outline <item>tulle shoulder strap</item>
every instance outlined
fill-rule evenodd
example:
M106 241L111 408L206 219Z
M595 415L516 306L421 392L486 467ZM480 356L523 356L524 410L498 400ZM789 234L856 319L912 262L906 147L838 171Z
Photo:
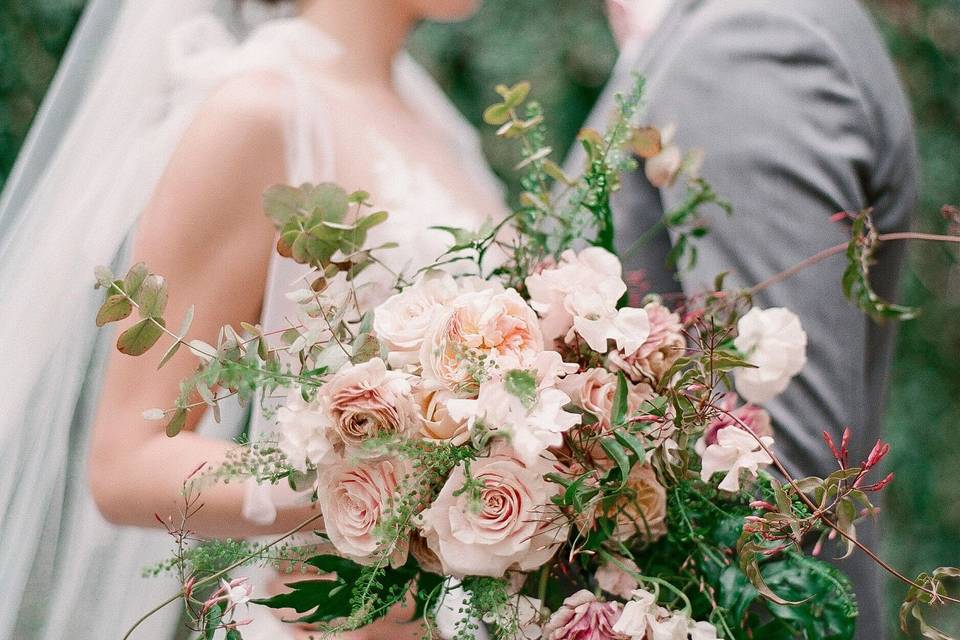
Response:
M182 108L192 108L225 81L260 72L272 73L288 84L292 94L285 117L285 142L288 181L295 183L332 179L334 152L327 119L322 116L324 101L316 83L316 67L341 55L341 46L312 25L298 18L275 18L256 27L247 37L239 39L218 16L208 13L198 16L177 28L170 36L168 48L171 98L169 102Z

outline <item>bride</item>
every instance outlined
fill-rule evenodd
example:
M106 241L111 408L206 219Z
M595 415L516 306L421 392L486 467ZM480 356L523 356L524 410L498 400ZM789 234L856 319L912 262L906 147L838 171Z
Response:
M158 372L150 358L132 359L110 351L91 326L98 300L88 289L94 264L145 262L169 281L171 318L199 303L191 335L212 342L220 325L243 321L281 328L294 307L283 296L299 273L274 253L275 232L260 208L261 193L272 184L335 181L349 190L363 188L392 217L379 233L403 247L390 266L400 269L429 263L445 249L447 238L430 225L474 227L503 213L499 189L483 162L474 133L432 82L401 50L409 31L421 19L457 20L472 13L476 0L310 0L271 3L275 14L251 29L236 25L236 3L207 0L141 0L125 2L106 41L101 34L116 9L117 0L94 0L64 69L93 68L88 86L62 74L0 204L0 297L6 306L0 324L9 351L0 384L7 397L0 423L0 564L6 603L0 613L0 639L119 638L134 619L178 589L167 580L138 578L141 567L164 557L170 545L156 518L178 517L182 482L196 467L221 460L247 421L242 414L215 425L207 415L176 438L166 438L162 424L142 420L144 408L168 405L196 364L183 352ZM199 535L246 537L284 532L303 520L308 508L280 494L223 483L203 492L203 509L188 523ZM265 610L253 609L254 623L242 631L248 640L307 637L307 631L278 625ZM178 612L172 606L135 636L161 640L175 636ZM420 632L389 621L362 631L363 637L403 637ZM254 411L249 430L255 435L272 427ZM275 588L276 576L260 581L258 597ZM110 522L142 529L118 529L104 523L97 510Z

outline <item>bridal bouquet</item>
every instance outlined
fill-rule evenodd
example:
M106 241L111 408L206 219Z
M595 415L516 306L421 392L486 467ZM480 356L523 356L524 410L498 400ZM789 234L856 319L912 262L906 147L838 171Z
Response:
M368 230L389 221L386 213L368 211L368 193L348 193L333 184L274 187L265 196L265 209L279 229L278 252L304 266L305 277L288 295L298 308L298 322L288 327L224 327L215 346L186 338L190 318L176 334L166 327L164 280L138 264L121 280L101 268L97 281L109 291L97 322L116 322L138 310L142 320L119 335L119 350L141 356L165 335L173 339L161 365L183 345L200 359L172 410L150 409L146 418L167 420L168 436L177 436L191 410L213 409L232 396L268 411L277 425L273 437L240 445L223 465L200 468L185 486L183 522L164 521L177 543L176 555L161 569L177 573L194 628L209 639L221 628L230 640L241 639L246 607L256 605L298 612L289 618L327 633L361 628L401 606L422 623L425 634L472 639L483 625L491 638L556 640L768 638L851 638L857 609L846 576L814 556L828 539L854 552L857 522L875 511L870 497L891 480L871 477L888 448L879 442L866 461L849 461L846 442L828 442L838 466L828 478L792 478L776 458L776 430L762 404L777 396L803 367L808 336L789 309L755 307L749 291L725 290L722 275L713 290L672 307L654 293L633 300L612 247L611 194L639 156L656 185L686 179L689 199L665 221L680 237L673 259L682 264L696 259L696 239L706 233L696 213L701 205L725 205L696 174L698 158L671 145L668 132L634 126L642 87L621 99L609 130L580 134L589 159L582 176L570 177L548 158L541 113L523 85L497 88L502 99L484 114L504 138L520 141L525 190L513 215L478 230L449 228L450 250L414 273L394 273L378 258L393 245L368 246ZM196 539L188 527L204 483L251 478L262 484L287 483L316 506L316 514L297 528L315 533L308 543L294 545L290 534L267 544ZM875 297L866 275L878 239L867 212L855 216L845 287L856 302L876 316L907 313ZM264 599L232 571L249 563L274 564L297 574L284 594ZM945 600L944 581L958 572L943 568L912 583L904 611L922 621L922 607ZM385 283L392 293L386 298L371 293ZM301 573L307 565L324 576Z

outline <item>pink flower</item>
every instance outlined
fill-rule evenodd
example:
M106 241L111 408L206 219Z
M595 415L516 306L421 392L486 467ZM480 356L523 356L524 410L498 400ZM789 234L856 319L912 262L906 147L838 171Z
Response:
M411 395L410 375L388 369L381 359L375 358L363 364L345 366L322 388L312 402L305 402L297 388L288 395L287 404L278 411L278 422L280 430L280 447L295 467L300 469L334 463L342 457L347 447L358 447L370 439L391 434L415 434L419 427L419 416Z
M494 450L489 457L479 459L470 463L470 476L479 486L479 491L463 490L467 478L464 466L459 466L452 472L432 505L421 514L424 535L430 548L439 558L446 574L457 576L482 576L501 577L510 569L529 571L539 567L553 556L558 545L566 539L567 531L565 520L551 501L559 487L544 480L544 475L552 470L552 465L542 459L528 466L503 447Z
M398 366L417 363L418 354L433 317L438 312L458 294L457 284L451 275L440 271L428 271L416 283L391 297L375 309L373 326L375 334L388 348L391 365Z
M626 354L632 354L644 343L649 332L649 325L645 310L631 308L617 309L617 303L627 290L622 278L622 267L617 257L601 248L591 247L577 254L572 251L565 251L558 266L545 269L528 277L525 282L531 298L531 306L539 313L545 338L550 342L561 338L570 344L577 334L595 351L605 354L608 350L608 341L613 340Z
M343 462L324 470L319 480L318 497L327 535L340 554L361 564L371 564L378 559L377 555L384 551L376 533L377 527L391 512L405 476L410 472L409 465L401 460L386 459L382 460L363 460L356 464ZM391 563L397 566L405 561L407 548L392 549Z
M428 386L447 389L456 393L472 390L489 374L489 367L498 366L503 369L526 368L543 349L543 338L536 314L515 290L491 286L479 290L462 293L437 314L428 331L420 350L420 361L423 371L422 375Z
M604 591L618 597L626 600L630 599L634 591L638 589L639 584L634 575L640 571L631 560L624 558L619 562L634 573L626 571L617 564L612 562L605 563L596 571L595 576L598 586Z
M322 389L319 396L320 403L331 418L334 437L346 445L357 446L374 437L393 434L409 434L417 429L416 410L411 398L411 386L409 376L400 372L387 370L385 363L379 357L362 364L353 365L340 370Z
M617 640L626 637L613 631L613 628L622 613L623 605L617 602L601 602L589 591L581 590L566 599L560 609L555 612L543 628L543 640Z
M718 430L715 444L707 445L703 437L698 441L695 448L702 459L701 478L702 482L708 482L716 472L726 472L725 476L718 486L721 490L734 492L740 490L740 470L746 470L755 477L759 466L771 464L773 459L763 449L755 436L740 427L729 427ZM767 449L773 445L773 438L761 435L760 440Z
M770 415L763 409L751 404L746 404L740 407L736 407L738 396L734 393L729 393L724 395L717 407L728 413L720 413L709 423L702 437L706 446L717 444L717 434L722 429L730 427L740 427L738 419L750 429L756 436L773 436Z
M558 387L570 397L573 403L597 417L599 429L606 431L610 430L613 410L613 402L617 387L617 376L603 368L593 368L579 374L568 375L558 383ZM649 385L643 384L636 385L628 383L628 415L635 413L643 402L653 397L653 392Z
M644 307L650 326L650 333L643 345L633 355L625 356L619 352L610 352L609 363L614 369L622 370L633 381L649 380L658 381L684 352L686 344L682 331L683 327L679 315L674 313L658 302L651 302Z
M536 371L511 370L505 378L495 377L481 384L477 399L454 399L447 403L448 412L454 420L465 421L471 433L480 427L508 437L513 449L526 465L535 465L538 459L548 448L561 446L564 434L581 421L581 415L563 410L571 401L564 392L551 386L540 387ZM512 388L509 381L511 374L517 380L527 380L527 391ZM538 360L548 360L548 354L554 354L559 361L559 355L552 352L544 352Z
M424 438L432 440L449 440L457 444L465 443L469 436L466 422L462 420L456 420L450 416L447 406L448 402L456 398L454 393L446 389L420 389L416 391L415 396L419 404L421 425L420 432Z

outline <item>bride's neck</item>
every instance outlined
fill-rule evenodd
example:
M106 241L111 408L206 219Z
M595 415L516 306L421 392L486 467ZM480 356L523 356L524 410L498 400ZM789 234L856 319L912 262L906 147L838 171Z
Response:
M353 82L370 82L389 86L392 82L392 66L394 58L403 46L409 32L416 22L416 16L401 8L404 3L382 0L301 0L300 17L314 24L341 44L344 48L344 56L338 60L337 71Z

